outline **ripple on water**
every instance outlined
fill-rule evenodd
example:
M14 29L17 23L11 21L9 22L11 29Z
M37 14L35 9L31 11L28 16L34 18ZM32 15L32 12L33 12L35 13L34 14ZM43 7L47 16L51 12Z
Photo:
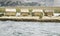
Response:
M52 22L24 22L18 21L20 22L14 21L0 21L0 35L3 36L60 36L60 23Z

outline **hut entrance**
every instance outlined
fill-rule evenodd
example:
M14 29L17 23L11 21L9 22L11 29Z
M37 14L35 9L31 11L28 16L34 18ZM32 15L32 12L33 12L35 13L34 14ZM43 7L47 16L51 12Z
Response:
M31 14L33 15L31 16L39 16L44 14L41 12L36 12Z
M29 16L30 14L31 13L25 12L21 12L21 16Z
M53 16L53 12L45 12L45 16Z

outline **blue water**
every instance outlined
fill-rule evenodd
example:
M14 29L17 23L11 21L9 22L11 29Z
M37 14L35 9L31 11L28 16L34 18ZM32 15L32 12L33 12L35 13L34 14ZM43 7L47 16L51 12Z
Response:
M60 23L58 22L26 22L14 21L0 21L0 36L60 36Z

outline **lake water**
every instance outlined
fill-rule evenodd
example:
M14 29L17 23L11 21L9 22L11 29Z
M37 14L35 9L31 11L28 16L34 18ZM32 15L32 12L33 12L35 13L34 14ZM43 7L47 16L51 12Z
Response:
M0 21L0 36L60 36L60 23L58 22L27 22L15 21Z

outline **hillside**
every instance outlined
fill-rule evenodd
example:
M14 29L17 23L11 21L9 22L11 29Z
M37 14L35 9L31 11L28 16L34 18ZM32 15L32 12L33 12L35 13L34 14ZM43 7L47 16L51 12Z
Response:
M49 1L45 0L0 0L0 6L53 6L54 1L51 1L47 0Z

